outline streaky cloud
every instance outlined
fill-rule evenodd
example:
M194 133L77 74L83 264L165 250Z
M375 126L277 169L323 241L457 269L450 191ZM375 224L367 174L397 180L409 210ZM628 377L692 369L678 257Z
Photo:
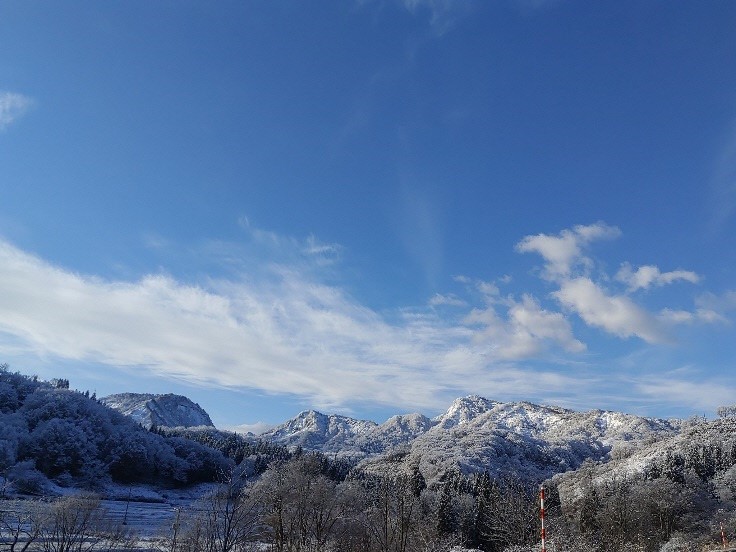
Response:
M148 274L136 280L112 280L74 272L52 264L0 239L0 353L87 362L138 369L196 384L254 389L267 394L290 394L307 399L317 408L339 409L358 402L422 409L443 405L447 399L472 392L495 396L534 396L537 382L545 381L545 396L570 401L571 389L595 391L596 377L558 372L552 365L574 365L573 358L588 351L588 346L574 335L573 320L623 339L635 337L651 345L672 343L671 328L679 324L727 322L726 312L736 307L736 292L700 295L692 311L669 307L651 313L626 293L607 288L617 282L654 287L679 280L692 281L701 278L691 271L631 270L616 281L600 271L585 249L594 240L614 238L621 231L604 223L574 227L554 235L527 236L516 247L521 252L538 252L545 262L543 280L554 288L545 303L527 291L503 295L495 283L458 275L453 279L464 287L469 298L451 293L436 293L425 306L379 313L356 300L339 286L323 284L324 273L334 276L335 266L325 267L324 257L335 260L341 246L323 243L313 236L299 240L256 228L248 220L240 220L249 237L248 245L206 241L195 253L230 268L229 277L209 278L204 283L185 283L166 273ZM511 278L495 280L507 284Z
M475 0L401 0L405 8L412 13L418 13L424 11L429 12L429 22L433 31L437 36L441 36L452 30L461 20L469 15L474 7Z
M658 267L651 265L640 266L637 270L633 270L632 266L628 263L623 263L615 278L628 286L628 291L635 291L641 289L647 289L653 286L663 286L678 281L686 281L695 284L701 281L701 277L694 272L683 270L678 270L667 272L661 272Z
M7 91L0 91L0 130L4 130L10 125L25 114L34 102L29 98L21 94Z
M166 274L151 274L134 281L108 280L55 266L0 240L0 315L0 352L8 345L25 346L29 355L131 367L197 384L257 389L263 392L295 394L325 408L336 408L355 400L430 409L445 401L448 392L462 394L477 389L479 380L489 393L513 393L525 385L510 374L529 379L529 372L495 363L543 350L534 341L561 342L568 350L571 342L561 316L542 311L531 298L513 306L505 322L493 321L494 332L439 318L432 310L401 313L393 324L348 296L340 288L324 285L287 266L275 267L269 279L255 282L250 278L207 281L207 286L185 284ZM509 335L513 342L500 345L501 355L489 350L488 339L503 340Z

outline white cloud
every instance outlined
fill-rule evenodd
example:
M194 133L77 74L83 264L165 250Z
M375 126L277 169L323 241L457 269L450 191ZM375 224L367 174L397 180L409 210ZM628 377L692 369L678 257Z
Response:
M669 404L674 404L694 410L713 414L720 405L733 404L733 388L716 381L707 381L683 378L681 373L675 372L662 374L657 377L648 377L633 384L637 392L653 401Z
M665 308L660 313L659 318L664 321L677 324L682 323L688 323L693 321L697 316L691 312L680 310L676 310Z
M664 343L669 341L665 331L660 322L652 315L625 296L608 295L595 283L590 278L581 277L563 281L559 290L552 294L562 305L578 314L589 325L599 327L619 337L627 337L636 336L650 343Z
M704 293L696 298L696 304L698 308L707 311L712 311L718 313L724 313L732 310L736 310L736 291L730 290L724 293L719 295L709 292Z
M305 245L302 250L304 254L324 258L334 258L342 251L342 247L337 244L326 244L319 241L314 235L310 235L307 239Z
M490 282L480 281L476 283L477 290L487 299L496 298L500 293L499 287L494 284Z
M533 297L525 294L520 303L508 298L506 302L508 307L506 320L499 317L496 307L490 306L485 309L475 309L466 318L464 322L481 326L481 330L476 334L475 339L489 347L489 356L501 360L516 360L533 357L540 354L550 343L559 346L568 352L577 353L585 351L585 345L574 338L569 322L559 313L555 313L544 310Z
M72 273L0 241L0 338L0 352L23 345L29 355L92 362L103 365L139 367L166 377L176 377L194 383L257 389L269 393L288 393L309 399L318 408L335 408L354 400L416 408L432 408L447 399L447 394L465 394L478 388L478 382L503 381L502 387L486 389L488 393L511 393L524 385L520 380L509 381L496 375L495 361L543 350L537 342L560 344L569 351L578 349L562 316L542 310L530 297L511 308L506 329L496 334L442 320L431 312L405 312L394 324L356 302L338 288L327 286L283 265L275 268L270 278L254 282L249 278L212 281L205 287L182 283L167 275L149 275L137 281L113 281ZM489 338L506 339L511 343L499 343L501 355L487 356ZM530 379L530 374L518 369L519 377Z
M688 311L665 308L659 314L658 318L664 322L674 324L693 323L697 322L710 323L727 323L728 321L726 317L712 310L708 309L699 308L692 312Z
M33 103L31 99L18 93L4 91L0 93L0 130L4 130L8 126L26 113Z
M436 293L429 301L429 306L450 306L463 307L467 306L467 302L461 299L454 294L442 294Z
M338 254L341 247L322 243L314 237L298 240L258 229L243 220L249 238L244 245L207 241L196 253L228 268L230 276L198 285L184 283L169 275L153 274L134 281L104 279L59 268L0 239L0 353L17 355L24 349L28 358L79 360L103 365L139 367L166 377L175 377L196 383L255 389L268 393L288 393L307 399L314 407L336 409L361 401L421 410L445 405L446 399L473 392L493 397L534 397L538 382L545 382L544 396L570 400L570 389L597 385L592 379L515 366L517 360L567 361L586 350L586 345L575 337L570 317L571 312L588 325L622 338L636 336L651 344L667 343L672 324L724 321L727 308L736 308L736 292L700 295L694 311L666 307L657 313L648 312L625 294L609 291L590 275L593 261L584 255L584 246L593 240L618 234L618 230L602 223L565 230L558 236L532 236L520 241L519 250L539 252L556 274L551 295L564 309L558 313L529 293L502 295L495 283L456 276L468 296L436 293L424 308L398 310L380 314L357 301L338 287L321 284L324 266L320 259ZM677 271L633 281L634 269L624 283L693 279L693 273ZM605 274L595 271L605 284L614 284ZM456 307L452 309L434 309L441 305Z
M664 308L656 315L636 303L625 294L617 294L605 290L601 282L610 283L610 277L600 270L596 271L597 279L592 276L596 262L585 254L584 248L595 240L617 238L622 232L616 227L599 222L591 225L580 225L561 231L557 236L544 234L526 236L515 246L518 252L534 252L540 254L545 262L542 272L543 278L557 285L558 289L551 294L562 306L578 315L587 325L599 328L611 334L624 338L636 336L650 343L666 343L672 341L667 330L670 325L696 322L715 322L718 318L717 313L710 309L700 308L693 312L678 309ZM644 265L635 270L625 261L615 276L616 281L624 283L627 287L627 293L656 286L661 286L678 281L697 283L702 279L695 272L683 270L662 272L655 265Z
M680 280L696 284L700 281L700 277L695 273L691 271L679 270L662 273L659 268L653 265L647 265L639 267L635 272L629 263L623 263L615 278L619 281L627 285L630 292L640 289L647 289L652 286L662 286Z
M581 352L586 349L585 345L573 337L571 326L561 313L554 313L544 310L530 295L524 295L521 303L517 303L508 311L514 327L522 328L536 338L550 340L558 343L569 352Z
M620 231L617 227L609 226L600 222L595 224L586 226L580 225L576 226L571 230L565 229L557 236L542 234L524 237L516 246L517 251L524 253L529 252L539 253L546 260L545 277L551 280L568 277L576 264L589 265L588 259L583 255L583 247L595 240L602 239L612 239L620 236Z

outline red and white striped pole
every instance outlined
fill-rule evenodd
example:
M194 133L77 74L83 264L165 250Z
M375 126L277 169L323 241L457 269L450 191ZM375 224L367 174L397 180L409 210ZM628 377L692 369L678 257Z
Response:
M541 530L541 552L546 552L546 543L545 520L545 508L544 504L545 494L544 486L540 486L540 508Z
M720 523L722 542L723 546L724 550L725 550L727 546L727 542L724 530L723 523L723 522Z

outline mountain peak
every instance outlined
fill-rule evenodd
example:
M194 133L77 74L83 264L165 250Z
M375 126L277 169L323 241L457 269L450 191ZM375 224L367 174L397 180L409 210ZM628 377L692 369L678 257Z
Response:
M447 411L435 419L442 427L447 428L464 424L489 411L499 404L502 404L477 395L470 395L468 396L455 399Z

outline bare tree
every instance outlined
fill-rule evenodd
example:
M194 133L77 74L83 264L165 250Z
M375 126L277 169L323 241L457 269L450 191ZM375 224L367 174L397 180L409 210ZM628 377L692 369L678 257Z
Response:
M716 412L719 417L723 418L732 417L736 416L736 405L729 405L727 406L721 406L717 408Z
M96 543L96 532L101 522L100 498L96 495L86 494L58 499L51 504L49 514L41 533L44 552L78 552L92 549Z
M245 485L245 481L231 471L214 492L200 502L202 525L204 536L204 545L203 552L232 552L241 550L261 533L260 509L258 504L253 498L250 488Z
M210 493L199 500L189 509L183 510L177 509L170 533L155 546L162 552L238 552L249 550L253 542L261 536L263 525L260 504L253 498L253 490L236 471L230 471L222 477L221 483Z
M0 510L0 534L4 537L0 543L4 550L11 552L25 552L38 538L41 532L43 523L43 507L38 501L26 501L14 500L3 503Z

